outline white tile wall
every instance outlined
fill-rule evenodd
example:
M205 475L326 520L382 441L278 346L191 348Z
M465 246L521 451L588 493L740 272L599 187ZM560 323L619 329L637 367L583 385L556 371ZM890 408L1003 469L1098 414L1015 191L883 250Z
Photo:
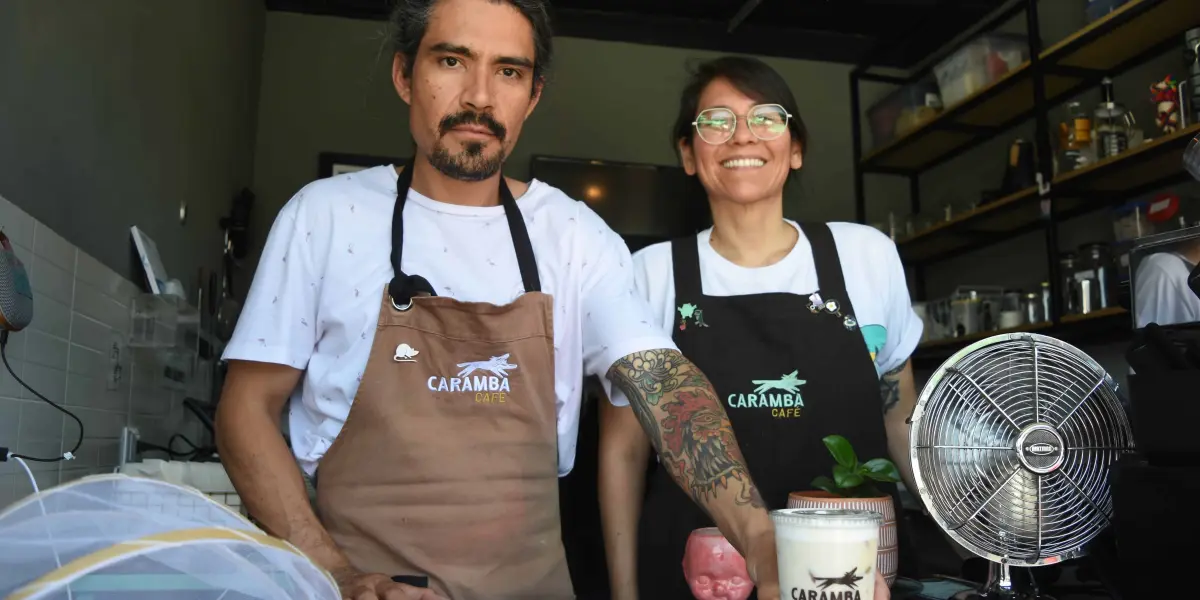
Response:
M82 476L112 471L117 464L119 436L126 423L138 427L143 440L165 446L171 435L180 431L197 444L209 443L195 419L181 406L184 394L163 388L155 377L159 364L152 352L127 348L131 299L140 292L138 288L0 196L0 225L29 273L34 294L34 319L26 330L11 335L6 352L12 371L38 393L72 411L84 425L84 439L73 461L50 463L28 462L40 487L50 487ZM79 437L75 421L41 401L14 380L11 374L0 365L0 446L21 454L49 458L71 450ZM27 476L15 461L0 462L0 509L33 491ZM114 343L119 343L121 375L114 391L109 389L109 378L114 362L110 355ZM128 238L112 242L127 245Z

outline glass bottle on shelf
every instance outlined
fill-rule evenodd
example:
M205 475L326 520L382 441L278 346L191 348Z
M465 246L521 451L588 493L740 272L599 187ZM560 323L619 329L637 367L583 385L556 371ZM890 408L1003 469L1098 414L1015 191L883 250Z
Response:
M1067 171L1076 170L1095 161L1095 155L1092 146L1092 122L1091 117L1079 101L1072 101L1067 105L1068 113L1067 122L1062 124L1062 166Z
M1128 110L1121 104L1115 101L1112 79L1105 77L1101 84L1102 100L1094 110L1094 141L1097 159L1110 158L1123 152L1129 147L1129 123Z

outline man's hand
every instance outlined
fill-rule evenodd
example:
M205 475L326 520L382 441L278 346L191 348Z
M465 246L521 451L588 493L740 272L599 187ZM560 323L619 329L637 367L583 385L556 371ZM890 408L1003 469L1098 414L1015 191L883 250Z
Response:
M778 571L777 551L774 530L772 529L752 539L745 555L748 573L756 584L758 600L780 600L781 596L780 591Z
M756 584L758 600L786 600L781 594L779 579L775 537L773 531L765 534L761 534L752 540L746 556L747 569L751 578ZM876 569L875 588L874 596L875 600L890 600L890 590L887 585L886 580L880 572Z
M333 573L334 578L337 582L344 600L446 600L444 597L431 590L394 582L389 576L381 574L366 574L352 568L344 568Z
M890 600L891 597L889 588L883 575L876 568L876 573L874 597L875 600Z

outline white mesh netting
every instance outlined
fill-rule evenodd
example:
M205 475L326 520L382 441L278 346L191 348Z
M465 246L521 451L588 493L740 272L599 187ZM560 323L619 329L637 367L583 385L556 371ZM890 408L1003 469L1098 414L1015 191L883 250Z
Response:
M6 600L132 600L158 598L185 600L340 600L340 594L330 576L291 545L267 535L237 513L193 489L156 480L118 475L104 475L77 480L26 498L0 513L0 596Z

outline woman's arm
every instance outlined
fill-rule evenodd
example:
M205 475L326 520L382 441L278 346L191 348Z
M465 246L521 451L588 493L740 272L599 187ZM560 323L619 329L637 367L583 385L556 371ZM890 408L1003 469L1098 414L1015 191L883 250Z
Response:
M919 499L912 468L910 450L910 427L907 421L913 414L917 401L917 393L910 359L899 367L884 374L880 380L880 389L884 407L884 417L889 451L905 485L913 496Z
M638 525L644 496L645 476L651 445L630 406L617 407L606 400L600 400L599 498L612 598L616 600L637 600L637 549Z

